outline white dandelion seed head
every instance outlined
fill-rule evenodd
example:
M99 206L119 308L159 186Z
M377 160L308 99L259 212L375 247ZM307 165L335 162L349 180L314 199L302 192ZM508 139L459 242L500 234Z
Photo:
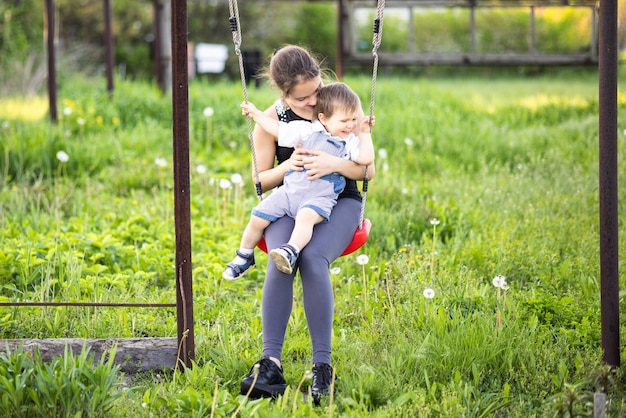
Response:
M411 138L407 137L405 137L404 141L407 146L412 146L413 144L413 140Z
M86 123L85 119L83 118L77 118L77 123L82 126L83 125Z
M213 116L214 112L214 109L211 107L205 107L203 111L203 115L208 118Z
M334 267L330 269L330 273L334 275L336 275L340 273L341 271L340 267Z
M236 173L232 175L230 181L234 184L239 186L243 184L243 177L238 173Z
M434 290L431 288L425 288L423 292L423 296L428 299L430 299L434 298L435 294Z
M495 287L500 288L502 288L502 286L507 286L506 280L504 276L498 275L493 278L492 283Z
M386 159L388 156L387 150L383 148L380 148L378 151L378 156L382 159Z
M219 187L223 189L231 189L232 187L232 183L227 179L221 179L219 183Z
M205 174L207 172L207 168L206 166L202 164L198 164L196 167L196 172L199 174Z
M8 129L10 126L9 122L7 121L3 121L2 126L3 129Z
M366 254L362 254L358 256L356 260L359 265L364 265L368 264L369 260L369 258Z
M313 376L313 374L311 370L306 370L304 374L304 379L307 380L312 380Z
M56 157L60 162L65 163L69 161L69 156L65 151L61 150L56 153Z
M230 148L234 149L237 148L237 142L235 141L231 141L229 144Z
M402 188L401 191L402 194L407 195L408 193L408 189L406 188Z
M167 165L167 161L166 159L161 157L156 157L158 158L155 158L154 162L157 166L162 167L166 167Z
M384 163L382 168L385 172L389 171L389 165L388 163Z
M72 108L70 107L65 107L63 110L64 115L68 116L72 114Z
M437 218L433 218L430 220L430 224L434 226L440 224L440 222Z

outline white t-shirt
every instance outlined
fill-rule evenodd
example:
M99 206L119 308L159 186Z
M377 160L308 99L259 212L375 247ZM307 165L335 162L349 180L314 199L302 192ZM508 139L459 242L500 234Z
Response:
M328 137L332 137L326 130L322 123L318 120L311 122L301 120L286 122L279 121L278 140L278 145L283 147L296 148L303 146L311 134L317 132L322 132L326 133ZM344 139L333 137L335 141L345 142L345 154L341 157L355 162L359 156L359 140L356 135L352 134L348 138Z

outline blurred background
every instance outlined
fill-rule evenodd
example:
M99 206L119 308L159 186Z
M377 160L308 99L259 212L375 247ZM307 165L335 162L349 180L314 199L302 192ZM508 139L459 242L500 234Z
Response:
M421 1L406 1L407 7L389 7L402 5L402 1L388 2L384 17L384 37L380 53L423 53L435 57L472 52L502 56L531 52L539 54L598 54L593 45L597 22L593 12L595 2L582 0L559 1L549 0L486 0L473 2L490 6L477 8L472 18L468 7L443 7L451 1L423 0L424 7L413 7ZM34 95L45 92L47 72L45 35L46 3L53 4L55 20L54 38L58 83L76 73L99 76L105 73L105 25L103 0L2 0L0 7L0 95ZM238 4L242 37L242 50L248 60L265 63L273 50L287 43L303 45L318 53L327 68L336 69L338 42L338 25L339 1L310 1L240 0ZM125 79L156 80L159 76L155 59L160 53L155 47L160 22L166 21L156 11L170 8L169 0L109 0L111 11L113 55L115 76ZM223 55L223 66L201 72L198 62L191 62L190 76L239 78L239 69L229 25L229 5L227 0L187 0L190 59L201 53ZM343 6L351 14L350 51L356 54L371 52L372 23L376 13L376 1L344 1ZM435 71L423 62L411 61L411 56L406 54L406 59L380 62L384 71L418 75L426 71ZM626 41L626 6L619 4L619 44L621 52ZM352 59L342 64L341 72L364 71L367 60ZM439 65L436 71L449 71L460 64ZM471 19L475 19L475 33L469 36ZM525 67L537 69L531 60ZM482 65L499 65L496 61Z

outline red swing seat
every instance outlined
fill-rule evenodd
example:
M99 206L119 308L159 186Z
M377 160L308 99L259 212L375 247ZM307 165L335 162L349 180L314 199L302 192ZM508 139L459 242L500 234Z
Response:
M372 225L369 219L364 218L360 226L356 229L354 234L352 240L340 256L344 256L354 252L360 248L367 242ZM267 245L263 236L257 245L257 247L261 250L266 253L268 252Z

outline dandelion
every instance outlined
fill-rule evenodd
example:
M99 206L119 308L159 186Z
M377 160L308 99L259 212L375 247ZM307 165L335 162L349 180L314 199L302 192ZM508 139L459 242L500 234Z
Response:
M434 290L431 288L426 288L423 292L423 296L428 299L430 299L434 298L435 294Z
M64 115L68 116L72 114L72 108L68 106L69 107L65 107L63 110Z
M69 156L66 152L61 150L56 153L56 157L61 163L65 163L69 161Z
M222 189L227 190L232 188L232 186L231 182L227 179L221 179L219 183L219 187Z
M211 107L205 107L203 111L203 115L208 118L212 117L214 113L214 109Z
M411 138L405 137L404 141L407 146L412 146L413 144L413 140Z
M112 120L113 125L119 125L120 123L120 119L117 117L113 117Z
M330 269L330 273L333 275L337 275L341 272L341 268L339 267L334 267Z
M196 167L196 172L199 174L205 174L207 172L207 168L206 166L202 164L198 164Z
M506 280L504 276L498 275L493 278L492 283L496 288L504 289L504 287L508 287Z
M382 167L383 171L389 171L389 164L385 162Z
M104 121L102 116L97 116L96 118L96 122L98 125L102 125Z
M509 288L504 276L499 275L494 277L492 283L497 289L497 298L498 304L496 314L496 325L501 327L502 323L502 313L505 309L506 299L506 292Z
M378 151L378 156L382 159L386 159L388 156L387 150L383 148L380 148Z
M231 176L231 181L234 185L239 186L241 186L243 183L243 178L240 174L236 173Z
M367 295L367 281L365 269L365 265L369 262L369 258L366 254L362 254L358 256L356 260L358 264L362 266L362 274L363 290L364 308L366 312L368 308Z
M430 224L434 226L439 225L440 223L440 222L437 218L433 218L430 220Z
M10 126L9 122L7 121L3 121L2 126L3 129L8 129Z
M78 118L77 119L77 123L82 126L83 124L84 126L86 122L84 118L80 117Z
M156 157L154 161L157 166L161 167L165 167L167 166L167 162L165 158L160 157Z

